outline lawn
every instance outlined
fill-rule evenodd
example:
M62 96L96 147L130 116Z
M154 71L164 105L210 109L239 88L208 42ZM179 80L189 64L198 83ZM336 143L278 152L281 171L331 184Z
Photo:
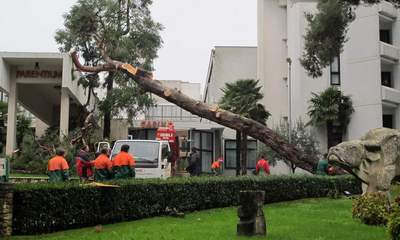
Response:
M35 177L49 177L45 174L39 174L23 173L12 173L11 172L10 177L18 177L16 178L23 177L28 177L26 178Z
M290 202L285 202L266 205L264 208L267 220L268 240L326 240L335 239L346 240L361 239L366 240L389 239L384 227L373 227L362 224L351 217L351 200L347 199L334 200L328 199L308 199ZM237 212L236 208L224 208L192 213L185 216L185 218L159 217L130 222L108 225L104 226L100 232L96 232L94 227L55 233L46 235L29 237L21 236L10 237L10 240L31 240L35 239L50 240L60 239L89 240L101 240L116 239L121 240L146 239L186 239L249 239L236 237ZM265 239L261 237L253 239Z

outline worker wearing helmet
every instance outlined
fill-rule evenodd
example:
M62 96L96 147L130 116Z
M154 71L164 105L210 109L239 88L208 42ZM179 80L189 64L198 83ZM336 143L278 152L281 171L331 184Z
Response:
M65 150L61 149L57 149L56 152L56 156L50 159L48 163L48 170L49 182L63 182L68 180L69 178L69 167L67 162L64 157L65 155Z
M216 176L221 175L222 171L222 167L223 159L224 158L220 157L215 161L213 162L211 167L212 171Z
M104 148L100 151L100 155L93 161L93 164L95 172L94 176L96 181L103 181L110 180L112 177L112 163L108 156L108 148Z
M264 155L261 155L261 159L257 161L255 173L257 175L270 175L270 169L269 162L266 160Z
M113 160L113 167L114 177L117 179L124 179L128 178L135 177L135 161L133 157L129 154L129 145L125 144L121 146L121 150L119 154L117 154Z

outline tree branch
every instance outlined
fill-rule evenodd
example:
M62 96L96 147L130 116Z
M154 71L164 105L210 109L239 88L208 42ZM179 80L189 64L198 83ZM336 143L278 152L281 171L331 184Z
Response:
M74 64L77 68L78 69L83 72L91 72L96 73L106 71L114 71L116 70L115 65L107 64L109 63L104 64L100 64L95 66L90 66L82 65L79 60L79 57L76 51L76 50L72 49L69 54L72 58Z

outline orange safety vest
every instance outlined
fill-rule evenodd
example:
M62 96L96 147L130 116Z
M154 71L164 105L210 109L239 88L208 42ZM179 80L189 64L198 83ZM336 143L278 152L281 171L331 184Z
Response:
M96 170L97 169L111 169L112 167L112 163L111 161L106 154L100 154L95 160L93 164Z
M211 168L214 169L219 169L221 166L220 161L215 161L214 163L213 161Z
M60 156L56 156L49 160L48 165L48 171L66 170L70 169L69 168L68 164L64 157Z
M129 166L134 167L136 163L134 158L128 153L124 152L121 151L119 154L117 154L113 160L113 165L114 167Z

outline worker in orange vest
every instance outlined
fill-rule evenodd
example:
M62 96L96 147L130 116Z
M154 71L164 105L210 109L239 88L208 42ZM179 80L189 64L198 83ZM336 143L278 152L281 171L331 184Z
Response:
M261 159L257 161L256 167L255 174L258 175L261 173L265 175L270 175L270 169L268 161L266 160L264 155L261 155Z
M121 150L119 154L116 155L112 162L113 163L113 167L114 177L117 179L123 179L133 177L135 177L135 159L129 153L129 145L125 144L121 146Z
M213 162L211 168L213 173L217 176L221 174L222 172L222 167L223 159L224 158L220 157L215 161Z
M112 163L108 156L108 150L107 148L103 148L102 150L101 148L100 154L93 162L94 169L95 173L94 176L96 181L101 181L110 180L112 177Z
M48 170L49 182L63 182L68 180L69 178L69 167L67 162L64 157L65 155L65 150L61 149L57 149L56 152L56 156L50 159L48 163Z

